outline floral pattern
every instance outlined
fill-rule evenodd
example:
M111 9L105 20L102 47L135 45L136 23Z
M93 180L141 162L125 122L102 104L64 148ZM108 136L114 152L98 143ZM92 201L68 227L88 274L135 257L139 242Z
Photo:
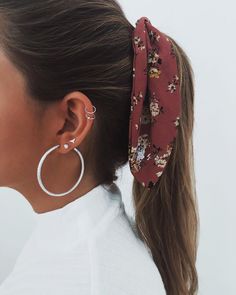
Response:
M140 170L143 162L142 161L145 157L145 151L148 146L150 146L150 142L149 139L148 134L144 134L138 137L138 143L136 147L130 146L130 153L129 151L130 156L130 160L131 168L134 173Z
M136 106L138 102L141 101L142 97L143 99L143 95L141 91L140 91L137 96L133 95L132 98L131 107L131 111L133 111L135 104Z
M181 99L177 63L173 45L170 39L151 24L150 20L145 17L141 17L136 23L136 27L133 33L133 47L134 51L133 70L133 81L134 85L131 96L131 109L129 125L129 144L128 151L130 168L133 175L144 187L152 188L161 176L167 164L174 146L174 141L177 135L178 126L180 125Z
M158 66L159 65L163 62L162 61L156 49L153 49L149 52L148 57L148 61L149 73L148 73L150 78L159 78L161 73L161 71Z
M173 147L171 147L168 143L166 153L164 153L164 154L160 156L161 155L157 154L156 155L154 158L155 165L157 165L159 167L164 168L166 166L167 162L168 159L171 153Z
M168 83L168 92L169 90L172 94L175 90L176 92L176 85L178 85L179 77L176 75L175 74L171 82Z
M142 50L146 48L145 47L144 43L141 39L141 38L137 36L135 38L134 36L134 41L135 45L138 45L136 46Z
M163 106L160 106L160 101L158 99L154 98L153 99L150 103L150 110L153 117L160 115L162 112L163 114Z

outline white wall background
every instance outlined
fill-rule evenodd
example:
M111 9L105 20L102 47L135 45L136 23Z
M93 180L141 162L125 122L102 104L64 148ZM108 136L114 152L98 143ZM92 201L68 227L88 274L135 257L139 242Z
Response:
M174 38L180 44L191 59L195 74L195 89L196 93L194 142L195 148L195 165L200 216L200 240L197 264L199 275L199 294L213 295L236 295L235 279L236 259L235 251L236 245L236 237L234 227L236 223L235 211L236 203L235 185L236 147L235 125L236 104L235 100L236 54L235 27L236 27L235 12L236 6L234 0L219 1L207 0L191 1L187 0L169 1L148 0L142 1L132 0L120 1L128 18L133 25L139 17L145 16L149 17L153 25ZM34 225L31 207L23 197L12 189L0 188L0 282L5 278L11 269L17 256ZM127 166L118 183L124 195L124 200L128 212L132 213L130 206L131 176Z

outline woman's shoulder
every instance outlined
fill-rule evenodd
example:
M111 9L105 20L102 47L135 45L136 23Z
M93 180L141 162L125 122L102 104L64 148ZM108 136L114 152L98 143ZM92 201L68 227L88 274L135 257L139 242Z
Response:
M133 294L138 295L165 294L164 286L158 269L153 260L150 252L147 246L137 236L134 225L131 219L126 213L123 202L115 210L108 212L96 229L91 235L88 242L90 254L90 259L92 276L94 279L94 287L103 292L97 294L128 295Z

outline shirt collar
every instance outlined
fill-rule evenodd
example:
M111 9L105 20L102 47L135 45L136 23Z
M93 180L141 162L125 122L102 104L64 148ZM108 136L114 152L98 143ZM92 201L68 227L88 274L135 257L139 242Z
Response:
M105 185L99 184L88 192L61 208L38 214L36 212L35 217L37 226L36 235L45 242L45 247L49 248L51 243L53 246L55 243L60 245L62 238L63 240L63 248L70 247L89 236L90 232L96 227L109 210L114 216L117 210L124 209L124 205L122 201L120 188L114 183L111 185Z

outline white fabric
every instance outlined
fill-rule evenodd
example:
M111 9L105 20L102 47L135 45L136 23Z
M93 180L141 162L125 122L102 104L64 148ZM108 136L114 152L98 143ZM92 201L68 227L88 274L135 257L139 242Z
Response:
M98 185L87 193L63 207L46 213L35 214L37 224L21 252L11 273L0 286L0 295L104 295L166 295L161 277L148 249L138 238L130 220L126 214L120 190L116 184L109 186Z

